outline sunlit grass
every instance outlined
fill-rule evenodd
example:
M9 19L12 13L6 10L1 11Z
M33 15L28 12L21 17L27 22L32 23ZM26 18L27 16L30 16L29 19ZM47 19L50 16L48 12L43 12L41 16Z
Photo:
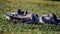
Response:
M30 24L22 23L21 22L14 24L16 23L6 21L6 19L4 15L8 13L17 11L17 9L20 9L26 11L24 10L30 11L30 12L39 14L39 16L43 16L41 15L48 13L46 14L54 12L57 16L58 17L60 17L60 12L59 14L60 8L60 2L54 1L56 2L51 1L47 1L37 0L0 0L0 33L3 34L1 33L6 34L60 34L60 25L49 24L43 25L44 24L40 25L38 25L32 24L34 25Z

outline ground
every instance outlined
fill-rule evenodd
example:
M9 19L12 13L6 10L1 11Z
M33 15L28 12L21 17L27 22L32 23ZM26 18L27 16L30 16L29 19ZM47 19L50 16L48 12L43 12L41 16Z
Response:
M38 25L33 24L32 26L32 24L20 23L22 22L16 23L6 21L6 19L4 15L8 13L14 12L18 10L16 9L20 9L24 11L29 11L30 12L39 14L39 16L43 16L41 15L48 13L46 14L52 13L52 12L56 14L59 19L60 17L60 12L59 14L60 8L60 1L49 1L35 0L0 0L0 34L60 34L60 25L50 24L45 24L47 25L42 24Z

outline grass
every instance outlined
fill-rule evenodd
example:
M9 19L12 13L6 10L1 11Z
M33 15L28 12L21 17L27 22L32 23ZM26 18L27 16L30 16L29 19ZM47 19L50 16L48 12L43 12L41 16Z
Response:
M17 9L21 9L25 11L25 10L30 11L30 12L39 14L39 16L40 16L46 13L49 14L47 13L52 13L52 12L56 14L59 19L60 17L60 12L59 14L60 8L60 0L59 2L55 1L49 1L35 0L0 0L0 34L60 34L60 25L49 24L43 25L44 24L40 25L38 25L32 24L34 25L30 24L22 23L18 23L14 24L16 23L6 21L6 19L4 15L8 13L17 11Z

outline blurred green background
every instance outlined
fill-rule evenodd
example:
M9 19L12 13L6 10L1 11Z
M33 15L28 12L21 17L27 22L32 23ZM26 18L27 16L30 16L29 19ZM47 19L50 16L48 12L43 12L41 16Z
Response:
M50 1L46 0L0 0L0 34L60 34L60 25L49 24L43 25L44 24L38 25L33 24L32 26L32 24L28 24L22 23L21 22L14 24L16 23L6 21L6 19L4 15L8 13L14 12L18 10L19 9L26 11L29 11L30 12L39 14L39 16L43 16L41 15L46 14L52 13L52 12L56 14L59 19L60 17L60 12L59 14L60 10L60 1L58 0L48 0Z

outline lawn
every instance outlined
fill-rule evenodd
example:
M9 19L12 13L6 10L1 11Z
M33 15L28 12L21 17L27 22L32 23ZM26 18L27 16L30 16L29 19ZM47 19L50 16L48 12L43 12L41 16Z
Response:
M60 34L60 25L50 24L42 25L44 24L38 25L32 24L34 25L30 24L22 23L21 22L14 24L16 23L6 21L6 19L4 15L8 13L14 12L18 10L19 9L23 10L24 11L29 11L30 12L39 14L39 16L43 16L41 15L48 13L46 14L52 13L52 12L56 14L59 19L60 17L60 12L59 14L60 8L60 1L49 1L35 0L0 0L0 34Z

